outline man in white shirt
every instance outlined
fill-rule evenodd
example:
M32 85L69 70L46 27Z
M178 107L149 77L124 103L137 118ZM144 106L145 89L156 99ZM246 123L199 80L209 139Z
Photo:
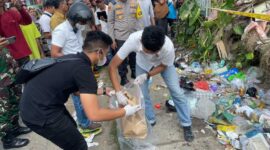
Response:
M160 73L166 84L169 90L175 105L180 123L184 130L184 136L185 140L191 142L194 138L191 128L191 121L190 112L184 92L179 85L179 79L178 75L174 66L175 53L174 46L172 42L165 34L161 28L157 26L148 26L142 31L138 31L130 35L127 40L114 57L111 62L109 67L110 77L113 85L115 89L117 98L120 104L125 105L127 104L127 99L124 95L119 82L117 74L117 68L123 61L131 52L136 52L136 78L134 82L135 84L139 84L144 97L145 103L145 110L146 116L150 124L153 126L156 124L155 114L149 92L149 78Z
M44 48L43 46L44 51L49 51L51 48L51 34L50 21L53 14L55 10L55 1L53 0L48 0L43 4L44 10L44 11L39 20L38 21L38 25L39 23L42 33L43 37L45 41L42 42L44 46Z
M151 0L138 0L142 11L142 19L139 20L140 24L140 25L142 28L143 30L143 28L151 25L155 25L155 21L154 16L153 6Z
M83 39L82 34L82 27L84 27L77 24L74 28L68 18L67 20L62 23L58 26L56 27L52 34L52 47L51 56L54 57L58 57L69 54L75 54L79 52L82 52Z
M108 7L109 6L105 5L104 0L96 0L97 8L95 14L95 23L99 30L103 31L104 33L108 34L108 28L107 19L108 11Z

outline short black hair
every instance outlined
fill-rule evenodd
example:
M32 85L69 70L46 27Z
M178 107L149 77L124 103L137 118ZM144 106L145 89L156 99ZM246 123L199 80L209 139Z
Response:
M45 2L44 0L43 6L44 8L51 7L56 7L56 1L58 0L46 0Z
M107 48L113 43L111 37L103 32L101 31L91 31L87 33L83 46L84 51L88 52L92 52L98 50L96 49L101 48L106 49Z
M67 2L66 0L54 0L55 2L55 9L58 9L59 8L61 3L66 1Z
M161 27L155 26L147 26L149 27L145 27L143 31L141 40L143 47L150 51L154 52L158 52L162 47L165 41L165 35L164 31Z

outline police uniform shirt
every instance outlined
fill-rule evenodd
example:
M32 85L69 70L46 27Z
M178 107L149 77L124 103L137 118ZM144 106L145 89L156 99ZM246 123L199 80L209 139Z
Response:
M141 37L143 32L144 31L137 31L129 36L129 37L124 44L117 53L118 56L123 60L132 52L136 52L136 62L140 67L146 71L151 71L149 70L153 67L155 67L161 64L168 66L172 66L174 62L175 56L175 51L174 46L172 42L169 37L166 36L164 45L163 45L161 49L158 53L153 55L149 54L146 54L142 49Z
M130 34L136 31L141 30L138 20L136 17L136 12L139 4L137 0L127 0L126 2L122 2L119 0L117 0L115 4L110 3L108 9L108 19L109 35L110 35L112 39L122 40L124 41L128 38Z
M33 124L42 126L48 121L52 122L56 119L66 111L65 104L72 93L79 91L80 93L95 94L97 93L97 83L93 73L91 69L91 63L89 59L86 54L82 53L76 54L63 56L64 58L69 57L75 58L79 58L82 60L75 60L58 63L51 67L46 69L36 76L25 85L24 91L21 99L20 106L20 111L22 119L27 122Z

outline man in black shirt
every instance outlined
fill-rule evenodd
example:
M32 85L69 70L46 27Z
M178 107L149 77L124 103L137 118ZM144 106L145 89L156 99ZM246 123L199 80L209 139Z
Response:
M87 145L83 137L77 129L75 122L66 109L64 104L66 103L70 94L79 91L82 105L88 118L94 121L101 121L112 120L120 117L132 115L141 108L138 106L132 106L128 105L123 108L114 110L101 108L100 109L97 97L97 83L93 73L91 70L91 64L104 65L106 61L106 55L113 40L106 34L100 31L88 32L83 47L83 52L76 54L63 56L63 58L69 57L74 58L79 58L79 60L74 60L58 63L43 71L28 82L25 86L20 105L21 116L24 123L35 132L51 141L63 149L78 150L87 150Z

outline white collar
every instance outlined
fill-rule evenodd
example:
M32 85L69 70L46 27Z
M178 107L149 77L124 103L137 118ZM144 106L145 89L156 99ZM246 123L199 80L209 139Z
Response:
M49 15L52 16L52 14L46 11L44 11L44 13Z

